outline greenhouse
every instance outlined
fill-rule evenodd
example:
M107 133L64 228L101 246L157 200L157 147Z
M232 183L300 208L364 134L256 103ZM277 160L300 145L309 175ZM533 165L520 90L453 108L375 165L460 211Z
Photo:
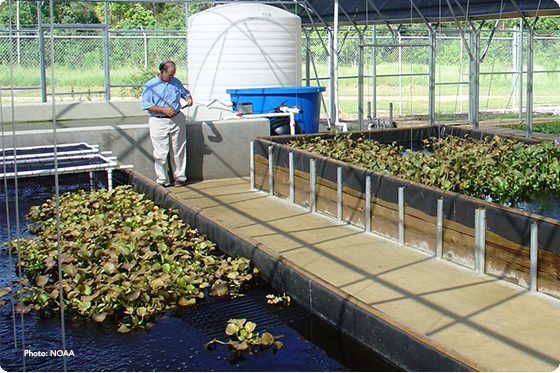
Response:
M560 365L556 328L560 295L558 234L560 227L560 134L537 132L536 125L560 117L558 49L560 5L552 0L362 0L222 1L176 0L103 2L6 0L0 4L0 114L2 158L0 197L0 335L6 347L0 354L0 368L9 371L264 371L347 370L388 371L553 371ZM148 111L141 109L145 83L167 69L166 61L175 61L177 77L195 101L178 110L185 118L186 186L169 171L171 183L158 182Z

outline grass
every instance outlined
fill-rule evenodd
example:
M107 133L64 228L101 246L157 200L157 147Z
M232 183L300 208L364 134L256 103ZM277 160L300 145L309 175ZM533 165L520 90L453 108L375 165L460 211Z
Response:
M376 66L377 75L376 86L378 116L388 115L388 107L392 102L395 115L428 114L428 66L424 64L406 64L401 66L402 74L426 74L421 76L392 77L387 75L399 73L398 63L381 63ZM87 92L80 94L57 95L57 99L63 101L104 99L103 90L103 70L99 67L88 69L73 70L66 67L57 67L55 71L55 93ZM461 73L459 66L437 65L436 70L436 116L457 113L465 113L468 109L468 85L448 84L467 80L467 75ZM513 94L512 75L481 75L479 95L480 99L480 110L485 111L496 109L513 109L518 105ZM353 65L339 65L339 108L341 117L356 117L358 113L358 78L343 78L358 75L358 67ZM557 88L560 84L560 73L536 73L534 77L534 105L558 103ZM11 74L9 69L0 69L0 83L2 87L40 87L40 76L36 68L14 67ZM118 66L110 70L111 85L143 84L152 76L156 74L155 70L144 71L143 67ZM32 90L17 90L14 94L15 102L40 102L41 92L37 89ZM111 97L128 98L138 98L141 92L140 88L112 88ZM373 91L371 78L365 77L364 82L364 110L372 99ZM328 75L326 65L317 65L318 75L323 78ZM481 68L482 72L499 71L495 66L482 63ZM11 103L11 92L2 91L2 103ZM184 69L178 69L178 78L185 83L187 77ZM322 95L328 100L329 80L321 80L320 85L327 86L327 91ZM51 74L49 68L46 75L47 87L51 87ZM365 75L371 74L372 66L364 66ZM535 66L537 72L542 67ZM525 87L522 96L526 95Z

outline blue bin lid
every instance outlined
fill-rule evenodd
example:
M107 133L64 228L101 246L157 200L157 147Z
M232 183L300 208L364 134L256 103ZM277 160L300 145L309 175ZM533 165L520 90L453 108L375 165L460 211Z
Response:
M317 86L293 86L291 87L278 87L258 88L236 89L226 89L226 93L236 95L236 94L247 95L274 94L295 94L316 93L325 91L327 87Z

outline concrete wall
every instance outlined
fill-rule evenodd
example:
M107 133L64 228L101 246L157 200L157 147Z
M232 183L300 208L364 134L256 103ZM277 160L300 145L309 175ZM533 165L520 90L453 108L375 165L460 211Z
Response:
M122 100L120 101L88 101L66 102L55 102L54 108L55 118L58 120L67 120L103 118L118 118L143 116L147 116L147 113L141 109L140 100ZM13 121L18 123L27 122L41 122L53 120L53 106L51 102L45 103L33 103L15 104L13 110L11 105L2 105L2 117L5 123L10 123Z
M133 164L135 171L152 180L156 177L153 169L152 146L150 140L146 114L135 110L140 108L140 101L123 102L115 104L108 102L89 102L69 103L68 105L56 104L60 111L60 118L72 120L57 122L56 139L57 144L84 142L93 145L99 145L100 151L111 151L121 164ZM228 116L232 113L200 107L195 107L185 111L188 120L187 127L187 178L192 181L248 176L250 172L250 143L256 136L269 136L269 123L268 119L212 120ZM49 145L54 143L52 119L49 123L19 122L15 124L16 131L12 133L12 127L4 116L4 144L5 148L28 146ZM39 104L34 114L34 108L37 104L16 105L15 113L20 119L48 121L47 104ZM107 118L103 115L116 113L117 117ZM124 114L144 114L130 117ZM204 120L192 121L199 118Z

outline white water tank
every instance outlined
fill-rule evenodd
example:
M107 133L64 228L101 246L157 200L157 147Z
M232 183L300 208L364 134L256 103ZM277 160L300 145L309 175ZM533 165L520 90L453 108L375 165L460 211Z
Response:
M189 17L188 23L187 46L188 87L196 104L206 104L218 98L217 107L220 101L229 102L230 98L225 89L301 86L301 21L298 16L279 8L269 5L254 3L232 3L208 9Z

